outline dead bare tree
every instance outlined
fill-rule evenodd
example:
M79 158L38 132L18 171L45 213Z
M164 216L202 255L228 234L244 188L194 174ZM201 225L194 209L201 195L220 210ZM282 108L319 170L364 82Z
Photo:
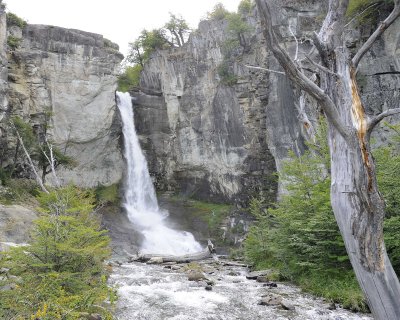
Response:
M400 284L388 258L383 239L383 223L385 212L385 203L378 190L374 162L370 149L370 135L375 126L386 117L400 112L400 108L391 109L376 116L367 114L361 100L356 79L357 67L361 59L371 48L374 43L382 34L400 15L400 0L394 0L394 9L390 14L379 26L353 57L344 43L344 28L346 24L346 11L350 0L329 0L329 9L319 32L313 40L319 57L311 59L320 79L320 86L308 78L306 73L298 61L294 61L280 44L273 25L270 0L256 0L265 38L270 49L292 82L316 100L323 111L329 123L329 132L328 137L330 149L332 182L331 187L331 203L354 270L359 283L367 298L369 306L375 318L382 320L400 319Z
M21 136L18 130L14 124L13 126L17 136L18 141L23 150L25 155L27 159L31 169L33 172L35 176L35 178L42 191L46 193L49 193L45 186L44 185L43 181L39 175L38 171L35 166L29 153L25 146L25 145Z

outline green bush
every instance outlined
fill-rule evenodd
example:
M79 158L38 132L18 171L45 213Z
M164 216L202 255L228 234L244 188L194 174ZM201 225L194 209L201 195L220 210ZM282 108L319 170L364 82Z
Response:
M220 78L221 83L226 84L224 85L232 86L236 84L238 80L238 77L234 74L233 69L230 65L229 61L225 60L219 64L217 68L217 72Z
M374 157L376 161L377 177L379 189L385 200L386 208L386 215L384 223L384 236L386 248L393 266L398 276L400 276L400 240L399 236L400 232L400 185L398 179L400 172L400 152L399 148L400 136L400 125L392 125L386 124L395 134L389 142L389 145L378 148L373 152Z
M103 261L110 256L109 239L105 231L101 231L99 219L92 213L94 200L93 192L83 191L73 186L69 186L64 188L52 191L48 194L42 192L38 197L42 216L35 221L31 245L12 249L3 253L0 259L0 268L5 268L9 270L6 277L2 277L0 286L7 286L14 290L3 290L0 306L0 318L5 319L39 319L43 320L58 319L81 319L85 313L99 313L106 319L112 319L110 311L102 304L107 299L111 301L115 300L115 291L107 286L107 273Z
M253 4L251 0L241 0L241 1L238 6L238 13L243 14L241 15L246 15L250 13L252 8Z
M7 43L8 47L12 50L16 50L20 45L22 40L23 39L15 37L10 35L10 36L7 37Z
M111 204L118 205L120 202L120 196L119 185L117 184L113 184L109 186L98 186L95 190L96 200L98 204Z
M222 3L217 3L214 7L212 11L207 13L207 18L211 20L222 20L224 19L230 14L228 10L224 7Z
M321 121L316 138L316 142L308 145L308 149L302 156L298 157L291 153L290 160L285 162L279 176L287 190L287 194L282 195L280 202L273 208L267 210L263 209L262 202L253 200L249 211L256 217L257 223L251 227L245 243L245 258L259 268L277 268L284 279L290 279L309 291L350 307L355 310L366 310L365 302L352 270L341 235L332 211L330 203L330 184L329 167L330 163L327 140L327 125Z
M142 66L140 64L136 64L136 65L127 67L122 74L119 75L118 80L118 91L124 92L128 92L131 89L139 86L140 76L142 70Z
M16 14L9 12L8 12L6 16L7 24L8 27L13 26L17 26L21 28L22 30L27 24L27 22L21 18L16 15Z

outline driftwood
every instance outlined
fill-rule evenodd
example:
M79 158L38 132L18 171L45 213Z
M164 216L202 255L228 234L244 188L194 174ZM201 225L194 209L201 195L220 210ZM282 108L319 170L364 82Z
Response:
M197 261L206 259L212 256L215 252L214 246L210 240L208 240L208 246L204 250L195 253L178 256L171 255L153 254L139 254L135 260L136 261L154 263L163 263L170 262L183 263L187 263L193 261Z

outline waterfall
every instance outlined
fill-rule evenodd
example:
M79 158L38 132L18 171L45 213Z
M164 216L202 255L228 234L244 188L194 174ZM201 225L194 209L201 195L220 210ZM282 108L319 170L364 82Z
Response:
M126 210L129 219L143 235L144 239L140 250L145 253L155 253L177 255L196 252L202 250L200 244L196 241L191 233L184 231L179 231L168 228L164 223L169 214L166 210L162 210L159 208L153 184L149 174L146 160L141 149L134 125L134 118L131 99L129 93L125 93L117 92L117 102L120 112L123 126L124 148L124 156L127 164L124 203L123 205Z

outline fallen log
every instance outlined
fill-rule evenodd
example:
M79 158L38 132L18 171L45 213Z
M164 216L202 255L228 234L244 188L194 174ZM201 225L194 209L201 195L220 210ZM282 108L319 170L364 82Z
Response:
M136 261L152 263L164 263L169 262L184 263L188 263L193 261L197 261L206 259L212 256L215 252L214 246L210 240L208 240L208 246L203 250L199 252L178 256L173 255L151 254L139 254Z

